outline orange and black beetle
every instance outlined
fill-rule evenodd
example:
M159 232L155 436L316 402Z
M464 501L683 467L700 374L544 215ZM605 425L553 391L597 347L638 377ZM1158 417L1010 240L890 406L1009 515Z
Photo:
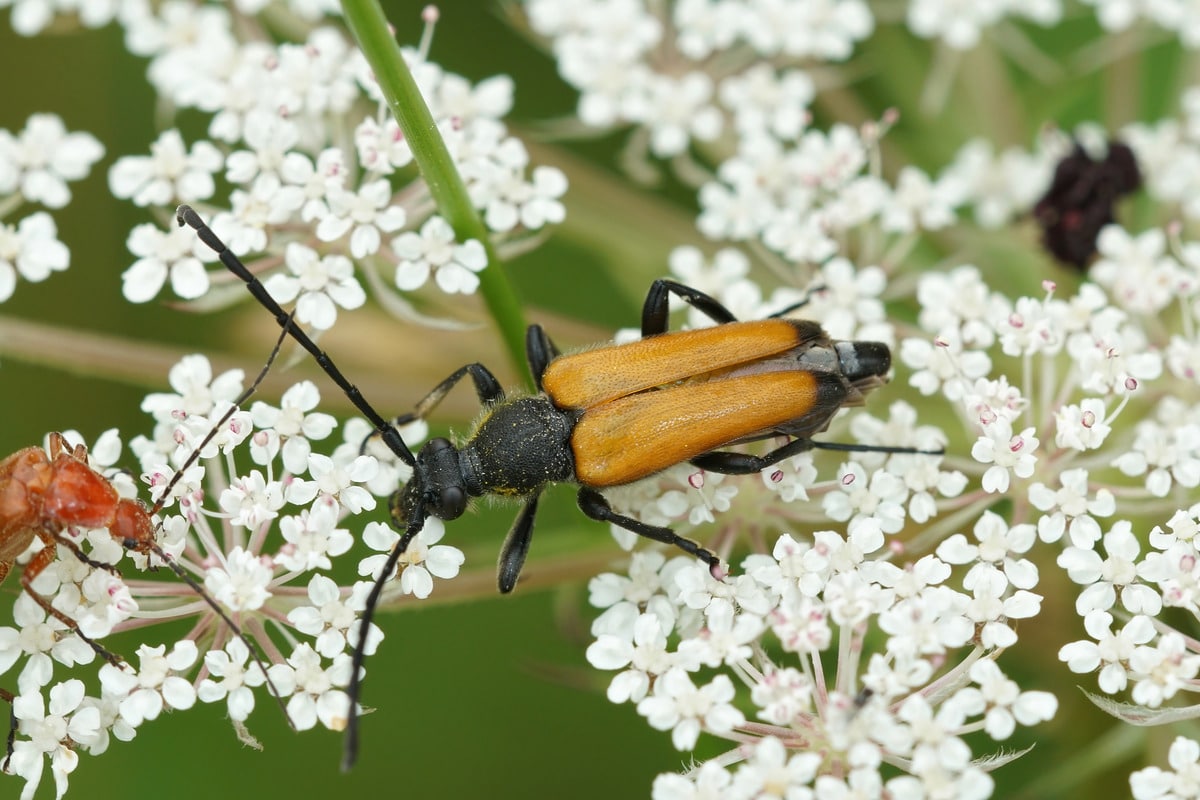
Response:
M525 351L539 394L508 398L491 371L477 362L458 369L420 401L413 412L388 423L365 399L189 206L179 206L178 223L189 225L297 342L307 350L364 415L393 452L414 470L410 481L390 497L391 517L401 536L366 603L349 691L352 702L344 767L353 762L355 750L355 711L365 635L383 586L406 549L431 515L448 521L463 515L470 498L493 494L522 499L523 505L499 555L499 591L513 590L529 549L539 496L550 483L577 483L579 506L587 516L678 547L704 561L717 578L724 575L718 555L665 527L648 524L614 511L599 490L636 481L683 462L724 474L748 474L815 447L843 450L864 448L812 441L843 405L860 403L865 393L883 383L890 366L890 349L883 343L832 340L816 322L778 318L741 322L713 297L671 280L654 281L642 309L642 340L563 356L538 324L528 328ZM426 416L458 382L469 375L486 412L465 444L458 448L446 438L432 438L413 456L395 426ZM668 303L673 293L718 323L714 328L668 332ZM762 456L722 450L726 446L778 436L792 440ZM871 448L882 452L914 452L906 448Z

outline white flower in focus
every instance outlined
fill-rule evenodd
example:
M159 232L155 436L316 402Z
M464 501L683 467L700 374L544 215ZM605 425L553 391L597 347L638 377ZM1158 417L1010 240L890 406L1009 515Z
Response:
M357 259L362 259L377 252L380 247L382 234L394 232L403 227L408 217L403 207L391 204L392 194L390 184L384 179L362 185L357 192L344 189L332 189L328 196L330 213L319 222L316 231L318 239L325 242L334 242L350 234L349 248L352 256Z
M253 529L278 516L278 512L284 503L283 485L278 481L267 481L259 470L253 470L246 475L235 479L232 485L222 491L218 503L223 513L227 514L231 524Z
M297 607L288 613L288 621L304 634L315 637L314 649L323 656L331 659L344 652L357 634L359 626L359 613L365 605L366 594L373 587L373 582L367 581L356 584L350 598L343 599L341 591L335 582L322 575L314 575L308 583L308 599L311 605ZM366 656L372 655L383 636L382 631L372 622L365 651Z
M37 212L22 219L15 228L0 222L0 303L11 297L15 289L18 276L32 282L44 281L52 272L66 270L70 260L70 253L66 246L57 239L57 229L53 218L45 212Z
M653 694L638 703L637 712L646 717L651 727L661 730L672 730L672 742L678 750L692 750L702 729L718 734L726 734L745 722L744 715L731 704L735 694L733 683L726 675L719 675L710 683L703 687L696 687L686 671L674 667L655 681Z
M1045 513L1038 520L1039 537L1046 542L1060 541L1065 531L1074 547L1089 548L1101 538L1101 530L1095 517L1110 517L1116 510L1116 500L1111 491L1104 487L1090 493L1087 470L1071 468L1060 473L1061 488L1056 491L1049 488L1040 482L1036 482L1029 487L1028 497L1032 505Z
M281 449L284 467L293 474L300 474L306 469L311 449L311 440L322 440L329 436L337 424L335 418L328 414L314 411L320 403L320 395L315 384L310 381L301 381L291 387L282 395L280 409L258 400L252 406L250 412L256 428L265 429L285 440Z
M31 114L22 132L16 136L0 128L0 164L8 165L8 169L0 169L0 195L19 191L25 201L40 203L52 209L64 208L72 197L66 182L80 180L87 176L93 164L103 156L104 149L100 142L89 133L68 133L61 119L56 114Z
M296 317L299 322L310 325L319 331L328 330L336 322L338 306L350 310L361 307L367 298L365 292L355 276L353 261L344 256L332 254L321 256L314 250L293 241L286 248L284 262L290 274L276 273L265 279L264 285L271 296L282 305L297 298Z
M168 374L168 382L175 393L152 393L147 396L140 408L162 422L174 421L178 411L187 416L209 414L217 403L229 403L241 393L244 374L241 369L229 370L214 378L211 365L207 357L202 355L188 355L172 366Z
M12 756L6 763L6 770L26 780L20 800L31 800L39 785L45 763L43 756L49 755L58 799L64 795L68 787L68 776L78 764L78 755L70 746L95 741L99 734L101 723L100 712L96 707L84 704L85 688L82 681L74 679L52 686L49 693L50 700L48 710L40 690L20 693L12 702L12 713L22 737L12 743Z
M347 685L350 677L351 659L346 653L336 656L329 667L323 667L321 657L306 642L297 646L285 664L276 664L269 667L270 678L276 686L288 687L291 697L287 704L287 714L298 731L311 729L319 722L328 729L338 731L345 729L348 715L348 697L340 687Z
M241 150L230 153L226 159L226 179L232 183L239 184L249 183L261 174L280 173L287 153L297 145L300 134L295 124L278 113L255 110L248 115L245 125L244 140L253 150Z
M430 517L420 532L409 544L406 550L397 563L401 592L424 600L431 594L433 587L433 578L452 579L457 575L465 557L461 550L451 546L437 544L445 534L444 522L436 517ZM358 574L376 579L390 553L401 537L384 523L372 522L365 527L362 536L363 540L368 546L383 554L365 558L359 563Z
M1056 428L1055 444L1059 447L1082 451L1099 448L1103 443L1112 429L1107 420L1104 401L1099 398L1085 398L1079 404L1062 406L1055 414Z
M902 528L904 521L904 503L907 498L907 489L897 477L885 471L875 471L869 477L864 468L858 462L848 462L839 471L838 486L842 491L827 493L823 501L823 508L827 515L836 521L871 520L884 533L895 533ZM884 544L880 538L876 546ZM866 552L871 552L876 548L871 548Z
M210 676L203 679L197 689L197 696L203 703L214 703L226 698L228 715L235 721L244 721L255 708L254 688L263 685L266 678L255 662L249 661L250 653L243 641L237 637L233 637L226 644L224 649L210 651L205 654L204 663ZM286 695L282 688L275 684L277 689Z
M1174 697L1176 693L1190 685L1200 671L1200 655L1190 651L1183 636L1173 631L1160 636L1156 646L1143 645L1136 647L1130 657L1128 666L1130 674L1135 682L1131 695L1134 703L1155 709Z
M400 484L406 483L411 478L412 468L401 460L387 445L374 427L363 418L353 417L342 426L343 442L334 451L332 458L335 463L344 467L350 465L362 454L370 455L376 459L378 468L374 476L366 480L364 484L371 494L381 497L389 497ZM403 441L415 452L418 444L428 436L428 425L426 421L418 419L399 427L398 431Z
M174 293L184 299L195 299L205 294L209 288L209 277L202 262L194 255L196 240L192 230L174 225L164 232L149 222L134 227L127 240L127 248L138 258L122 275L124 296L131 302L140 303L149 301L155 297L169 277Z
M276 173L263 173L256 178L248 189L237 188L230 192L231 211L217 213L210 222L212 229L228 246L230 250L239 255L265 251L268 244L268 227L281 225L290 221L296 212L305 203L305 194L298 186L284 185Z
M1028 552L1037 541L1034 525L1026 524L1010 527L1002 517L988 510L982 514L975 524L972 532L978 544L971 544L963 534L953 534L939 545L936 552L940 558L950 564L975 564L962 581L965 588L971 589L972 575L980 568L1002 570L1007 583L1018 589L1032 589L1038 582L1038 573L1036 565L1028 559L1019 557Z
M597 669L614 670L628 668L614 677L607 690L608 699L614 703L639 702L646 696L651 684L651 678L664 673L673 666L673 657L667 649L667 638L661 621L652 614L642 614L638 619L629 637L606 634L601 635L587 648L586 659Z
M487 254L479 240L471 239L457 245L453 230L443 217L435 215L425 222L420 232L406 232L392 240L392 249L399 260L395 273L395 285L403 291L413 291L424 285L432 274L441 290L447 293L473 293L480 283L476 274L487 266Z
M315 163L305 154L293 151L285 154L279 173L285 185L298 187L304 199L300 212L300 219L306 223L311 223L324 217L329 213L328 197L330 193L344 188L347 171L344 154L339 148L331 147L320 152Z
M162 132L151 146L151 156L122 156L110 168L108 177L110 189L115 197L131 199L134 204L140 207L166 206L182 202L190 203L211 198L215 189L213 175L222 167L223 157L220 151L208 141L200 140L188 151L178 130L173 129Z
M1013 435L1011 424L1001 417L985 427L983 432L972 447L971 456L982 464L993 464L986 471L982 480L983 487L987 492L1002 493L1009 491L1010 472L1021 478L1029 478L1033 473L1037 459L1035 452L1039 444L1032 427L1024 429L1018 434Z
M1158 615L1162 608L1162 598L1154 589L1138 581L1138 561L1140 546L1128 520L1118 520L1103 537L1104 557L1093 549L1068 547L1058 556L1057 564L1064 568L1072 581L1085 587L1076 600L1076 611L1082 616L1093 610L1110 610L1119 597L1124 608L1132 614Z
M204 586L215 601L234 612L258 610L271 595L269 588L274 570L259 556L240 547L236 547L224 558L224 566L212 567L205 573Z
M1097 682L1101 690L1109 694L1115 694L1124 690L1127 685L1128 673L1126 667L1132 654L1136 648L1149 642L1157 635L1152 618L1140 614L1132 618L1115 634L1112 630L1113 616L1107 611L1093 610L1084 617L1085 630L1094 641L1080 640L1064 645L1058 653L1059 660L1065 662L1071 671L1082 674L1099 670Z
M107 665L101 668L100 675L104 690L107 694L123 698L118 705L121 717L130 727L137 728L145 721L156 719L164 709L186 710L195 704L196 694L191 681L179 674L187 671L197 661L198 651L194 641L183 640L176 643L169 654L164 644L154 647L142 645L138 648L139 668L134 672Z
M322 454L311 453L308 458L308 469L313 481L293 480L286 489L287 501L302 506L319 496L331 498L350 513L354 514L373 509L376 504L375 498L365 489L355 484L370 482L379 470L379 463L373 456L359 455L348 464L336 464L330 457Z
M318 503L294 516L285 516L280 520L279 527L286 543L275 557L275 561L285 569L300 572L332 568L331 557L341 556L353 546L354 537L348 529L336 527L338 507L334 502L327 501Z
M406 166L413 160L411 148L398 123L390 115L382 124L373 118L368 117L359 124L354 133L354 140L359 162L363 168L386 175Z
M1028 726L1051 719L1057 710L1057 699L1049 692L1035 691L1021 692L1018 684L1004 674L994 660L983 659L974 663L969 672L970 678L978 687L963 690L966 696L957 698L971 706L985 708L984 728L993 739L1001 741L1011 736L1017 723Z

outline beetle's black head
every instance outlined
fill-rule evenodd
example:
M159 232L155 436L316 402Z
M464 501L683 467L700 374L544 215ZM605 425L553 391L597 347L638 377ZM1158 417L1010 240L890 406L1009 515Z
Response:
M467 507L468 496L459 462L459 452L446 438L435 438L426 443L418 452L412 478L392 499L391 506L393 520L404 525L417 516L424 518L434 516L444 520L452 520L461 516Z

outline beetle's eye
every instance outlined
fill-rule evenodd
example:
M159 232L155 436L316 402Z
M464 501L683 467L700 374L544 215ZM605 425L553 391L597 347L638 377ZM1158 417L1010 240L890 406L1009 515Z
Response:
M437 516L446 520L456 519L464 513L466 505L466 494L460 487L446 487L439 493L439 507Z

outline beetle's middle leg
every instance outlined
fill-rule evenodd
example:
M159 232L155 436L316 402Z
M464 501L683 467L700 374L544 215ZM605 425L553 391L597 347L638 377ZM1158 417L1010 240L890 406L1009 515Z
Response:
M458 369L439 384L417 403L413 411L394 418L392 425L399 426L424 418L433 411L436 407L461 379L469 375L473 382L478 397L482 405L493 404L504 400L505 394L503 389L493 373L480 363L472 363Z

